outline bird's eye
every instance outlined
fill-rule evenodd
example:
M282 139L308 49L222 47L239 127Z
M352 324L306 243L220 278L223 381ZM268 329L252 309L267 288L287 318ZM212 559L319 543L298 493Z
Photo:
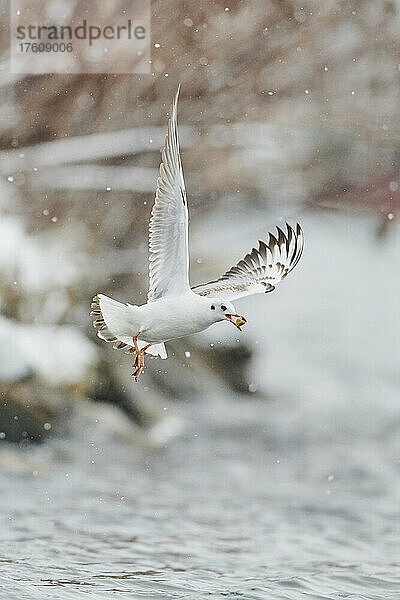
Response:
M210 309L211 307L211 310L215 310L215 305L211 305Z
M225 305L221 305L221 310L223 311L227 310L227 307Z

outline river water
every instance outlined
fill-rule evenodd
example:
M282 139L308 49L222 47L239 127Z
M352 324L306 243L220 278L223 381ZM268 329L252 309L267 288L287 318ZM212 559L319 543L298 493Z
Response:
M73 599L80 593L89 598L109 598L119 594L132 598L160 599L175 598L238 598L255 599L400 598L399 536L398 425L388 421L378 437L349 435L345 430L339 440L313 427L313 433L282 436L276 429L278 407L251 400L220 402L217 415L209 404L196 408L196 418L186 422L186 433L167 447L156 451L98 435L95 428L87 430L83 440L53 441L50 445L18 456L24 467L1 475L1 597L12 599Z
M394 237L383 247L372 238L373 222L357 223L356 243L351 225L343 231L343 219L334 219L324 226L309 222L311 251L296 279L269 303L268 326L262 332L256 320L265 297L256 298L247 304L248 332L258 349L252 368L254 394L241 396L226 394L212 395L165 407L182 421L182 432L167 444L154 448L104 427L110 413L100 407L93 410L99 419L82 420L68 438L53 440L39 447L18 450L4 444L0 453L0 580L0 595L3 600L100 598L191 599L221 598L254 600L349 599L400 599L400 409L398 366L398 290L399 244ZM390 257L390 266L382 259Z

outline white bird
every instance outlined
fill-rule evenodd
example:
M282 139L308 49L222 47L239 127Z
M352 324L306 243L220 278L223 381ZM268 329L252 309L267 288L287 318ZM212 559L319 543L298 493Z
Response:
M214 281L191 288L189 282L188 211L186 192L180 156L177 126L177 104L179 92L179 87L171 109L154 203L151 214L149 230L149 290L146 304L139 306L121 303L102 294L98 294L93 298L91 315L95 317L93 325L98 329L97 335L103 340L114 344L114 348L135 354L133 375L136 381L144 368L144 354L168 358L164 342L202 331L220 321L228 320L239 328L246 323L246 319L237 313L231 301L244 296L262 292L272 292L277 284L298 264L303 251L303 233L299 225L294 229L286 223L287 234L277 227L277 236L269 234L268 243L259 240L259 247L254 249L222 276Z

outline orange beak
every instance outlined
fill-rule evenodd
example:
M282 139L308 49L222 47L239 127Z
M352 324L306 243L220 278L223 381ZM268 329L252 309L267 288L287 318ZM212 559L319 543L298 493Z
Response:
M225 317L241 331L241 326L247 323L246 319L242 316L237 314L225 314Z

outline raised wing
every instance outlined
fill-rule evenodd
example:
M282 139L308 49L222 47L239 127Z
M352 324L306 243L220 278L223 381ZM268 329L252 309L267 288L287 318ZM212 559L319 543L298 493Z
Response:
M188 251L188 214L186 193L179 151L179 144L177 128L177 104L179 92L179 87L171 109L171 114L168 124L168 129L162 154L162 162L160 166L160 175L158 179L155 200L152 210L149 228L149 282L148 303L169 295L178 295L189 290L188 269L189 264Z
M221 277L214 281L194 287L193 291L201 296L222 297L227 300L234 300L241 297L263 292L267 293L273 291L277 283L286 277L289 272L296 266L302 255L304 244L303 233L299 223L294 230L290 225L286 224L287 235L277 226L277 237L270 233L268 244L260 240L258 249L254 248L235 266L230 269Z

